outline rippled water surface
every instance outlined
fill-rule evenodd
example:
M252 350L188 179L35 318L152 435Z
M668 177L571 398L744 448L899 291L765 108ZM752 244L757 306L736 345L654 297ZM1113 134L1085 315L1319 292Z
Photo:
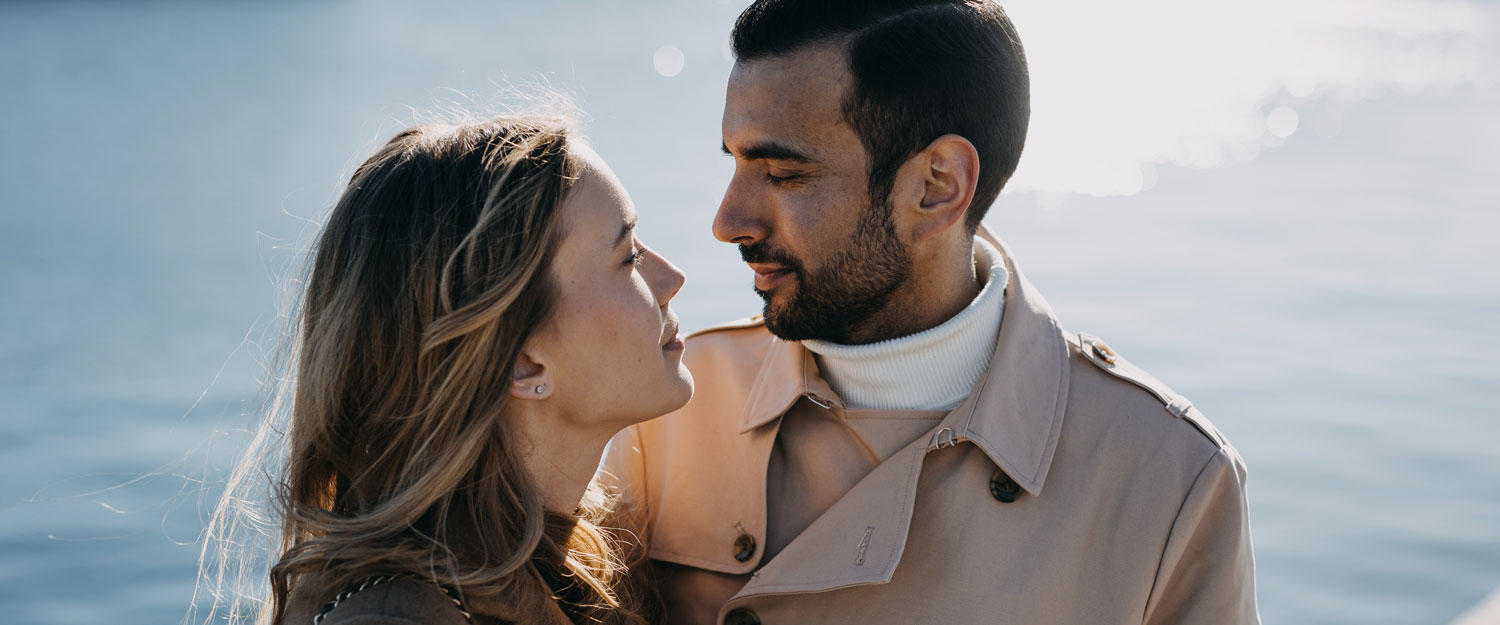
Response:
M1032 1L1009 4L1032 59L1036 115L1024 167L988 218L1070 328L1095 333L1196 401L1238 445L1250 464L1261 605L1267 623L1445 624L1500 583L1500 283L1499 86L1496 5L1488 2L1184 2ZM690 329L750 313L759 305L733 249L712 239L708 227L731 166L717 151L727 32L738 2L425 3L422 10L393 3L0 2L0 313L0 554L0 598L12 623L168 623L182 619L193 591L202 519L250 419L280 277L353 164L417 109L541 77L573 93L590 115L589 134L638 203L644 240L690 272L676 308Z

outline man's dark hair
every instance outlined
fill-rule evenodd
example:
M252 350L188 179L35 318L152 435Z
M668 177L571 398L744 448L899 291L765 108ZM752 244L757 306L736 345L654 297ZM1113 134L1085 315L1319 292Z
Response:
M962 135L976 147L981 165L976 191L965 221L974 230L1016 168L1024 144L1029 116L1029 81L1023 48L1008 17L995 2L982 0L757 0L740 14L732 33L733 52L739 62L790 55L820 43L842 44L853 84L842 105L843 117L860 138L870 158L869 191L874 206L883 206L893 188L896 171L913 155L944 134Z

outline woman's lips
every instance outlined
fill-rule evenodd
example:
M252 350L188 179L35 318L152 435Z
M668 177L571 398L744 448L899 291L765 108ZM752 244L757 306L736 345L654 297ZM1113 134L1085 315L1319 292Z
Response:
M662 349L668 351L674 351L683 349L686 345L680 336L680 327L674 318L671 323L669 339L662 345Z

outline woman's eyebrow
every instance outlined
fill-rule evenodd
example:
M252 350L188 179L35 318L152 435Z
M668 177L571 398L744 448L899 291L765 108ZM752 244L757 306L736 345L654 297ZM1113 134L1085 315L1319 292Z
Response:
M628 239L639 221L639 214L631 214L624 222L611 247L611 249L617 248Z

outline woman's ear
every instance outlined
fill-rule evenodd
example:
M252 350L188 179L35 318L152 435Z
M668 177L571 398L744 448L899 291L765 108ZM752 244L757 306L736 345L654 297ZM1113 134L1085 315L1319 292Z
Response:
M554 392L555 384L548 373L546 367L534 360L530 355L523 351L512 370L512 379L509 393L512 398L530 400L546 399Z

